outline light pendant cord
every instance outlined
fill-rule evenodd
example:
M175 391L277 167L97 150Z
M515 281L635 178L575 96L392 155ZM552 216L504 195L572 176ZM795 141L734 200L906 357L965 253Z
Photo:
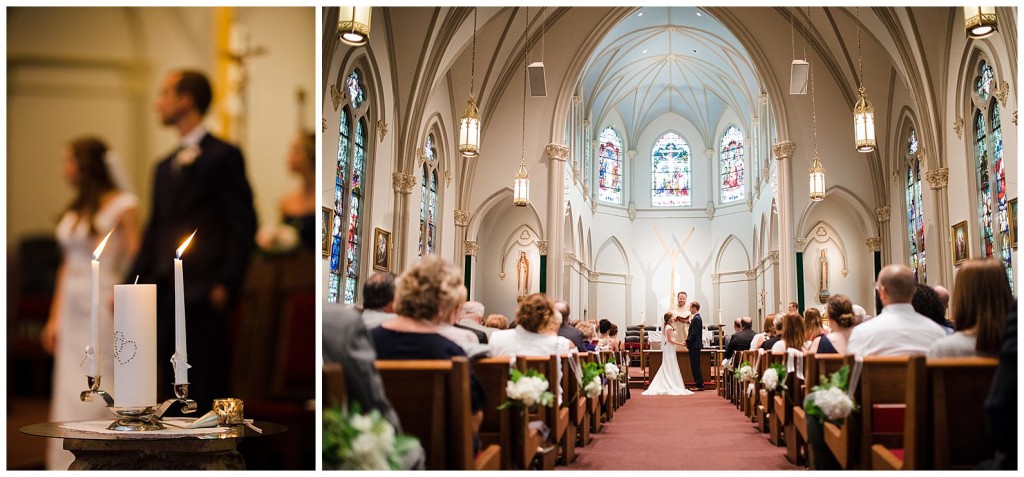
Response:
M858 57L859 79L859 90L862 94L865 90L864 86L863 71L862 57L861 34L861 24L859 18L859 5L855 10L856 14L857 30L857 39Z
M473 32L472 45L471 78L471 88L470 95L472 98L474 94L475 72L475 62L476 44L477 22L477 14L478 8L474 6L473 19Z
M525 53L524 55L523 85L522 104L522 131L521 154L521 163L525 163L525 137L526 103L527 73L527 61ZM529 11L527 6L525 9L525 13L524 44L524 48L528 48Z
M813 142L813 147L815 156L817 156L816 129L816 121L815 102L814 85L813 64L809 64L810 76L811 95L812 101L812 120Z

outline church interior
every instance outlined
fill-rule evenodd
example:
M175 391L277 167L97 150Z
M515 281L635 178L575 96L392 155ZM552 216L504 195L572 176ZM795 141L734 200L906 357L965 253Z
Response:
M316 10L311 7L224 7L209 8L125 7L79 8L12 7L6 9L7 132L6 136L7 345L7 469L41 469L44 464L44 449L51 440L18 431L25 426L49 421L56 374L53 357L39 343L56 297L57 268L66 257L55 237L55 228L75 196L76 182L65 181L65 151L75 139L97 137L109 148L105 160L123 190L137 197L138 229L150 222L155 199L154 176L159 162L179 147L177 130L163 124L154 110L166 75L186 68L203 73L212 87L213 99L204 124L207 131L241 149L260 233L243 280L228 312L229 336L217 345L222 356L215 362L199 362L192 351L193 394L200 390L194 378L201 367L220 369L220 380L231 383L228 397L242 398L246 417L287 425L288 432L244 442L240 450L249 469L315 469L315 313L316 281L315 226L309 227L309 247L301 247L294 232L283 242L274 240L282 229L281 199L297 190L308 199L310 223L315 224L315 154L310 140L307 187L289 164L295 138L315 133ZM196 282L196 252L183 254L186 286ZM217 231L200 227L190 249L212 242ZM88 387L82 373L73 373L74 401ZM171 383L159 382L159 393L171 395ZM169 355L156 357L160 366L169 369ZM193 328L189 343L200 343L200 332ZM109 249L101 261L129 258L116 256ZM117 284L128 270L115 270ZM112 155L116 153L119 166L114 172Z
M699 304L704 323L732 338L734 320L747 316L759 334L768 315L785 314L788 306L824 311L831 298L842 294L872 317L882 312L875 284L884 266L902 263L918 283L955 290L960 269L987 256L1001 263L1015 295L1019 260L1016 237L1018 36L1016 7L553 7L481 7L326 7L322 16L321 128L322 272L319 285L325 303L361 304L365 282L377 272L400 274L434 254L453 265L463 278L469 300L481 302L489 313L516 317L518 301L536 292L568 303L572 322L608 319L623 330L657 331L680 291ZM577 448L574 464L558 451L559 469L752 469L798 469L806 465L788 410L778 417L786 443L769 432L777 421L762 414L757 431L757 407L775 415L769 398L765 407L711 356L716 392L693 397L695 407L642 397L631 381L647 362L622 355L631 366L626 390L615 387L607 404L629 426L603 414L591 428L594 446ZM662 425L659 412L707 412L716 426L737 430L733 446L710 437L708 461L699 446L660 461L659 452L675 445L635 442ZM759 461L741 465L726 457L741 446ZM871 443L864 454L841 463L871 470ZM651 450L642 463L617 453L621 448ZM691 422L686 432L702 432ZM409 399L389 393L390 401Z

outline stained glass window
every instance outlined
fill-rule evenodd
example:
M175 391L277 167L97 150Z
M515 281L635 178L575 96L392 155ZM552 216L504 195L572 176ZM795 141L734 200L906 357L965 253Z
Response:
M910 129L908 141L908 163L906 175L905 193L907 212L907 226L910 267L914 272L919 283L926 283L924 219L920 158L917 154L919 147L915 129Z
M588 124L590 123L585 121L584 123L585 127L584 132L584 151L583 184L589 190L592 184L591 180L593 175L593 154L590 140L592 136Z
M992 68L986 61L982 61L979 66L979 75L976 79L975 84L975 91L980 97L983 102L987 101L991 91L991 87L994 77L994 73Z
M743 134L736 126L730 126L723 135L721 145L720 173L721 177L721 202L726 203L744 199L744 161Z
M354 109L359 109L365 101L365 91L360 79L361 76L358 70L353 70L351 74L348 77L346 83L348 90L351 103Z
M691 205L690 151L686 142L677 134L670 132L660 137L653 146L651 155L652 163L652 206L687 206Z
M977 111L974 118L976 173L977 181L979 229L982 241L981 255L987 257L993 254L994 243L992 223L991 202L991 191L989 177L989 169L986 139L986 125L981 111Z
M622 204L622 143L620 137L612 127L606 127L599 135L599 172L598 176L599 186L598 196L600 200L617 204Z
M368 135L366 110L361 108L366 99L366 93L359 70L354 70L346 79L347 97L348 104L341 108L334 200L334 222L330 224L331 246L328 258L328 279L327 302L355 303L359 288L362 239L362 225L363 205L366 195L365 173L368 154Z
M437 195L438 191L437 180L437 150L435 146L433 134L428 134L424 153L425 161L422 168L421 183L420 222L419 246L418 251L419 255L430 254L434 252L437 209Z
M1012 290L1013 284L1013 279L1011 259L1011 241L1009 233L1008 208L1008 201L1006 184L1000 109L997 103L993 101L990 106L990 113L991 133L994 163L996 198L999 221L998 225L1001 238L1001 257L1006 268Z

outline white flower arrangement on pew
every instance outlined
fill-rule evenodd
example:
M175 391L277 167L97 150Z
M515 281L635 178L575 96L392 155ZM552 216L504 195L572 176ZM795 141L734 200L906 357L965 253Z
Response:
M744 382L749 381L753 381L757 376L749 362L744 361L736 371L735 370L734 376Z
M539 404L550 408L554 401L554 395L549 390L549 384L547 378L531 368L525 374L514 368L510 370L510 378L506 384L506 391L508 399L498 407L499 411L515 404L520 404L527 408Z
M805 399L803 406L807 414L841 425L851 412L857 409L857 404L849 395L847 391L849 381L850 367L845 365L829 377L821 376L821 385L814 386Z
M396 433L394 428L376 408L363 415L358 403L353 403L351 412L345 412L337 405L323 411L322 456L325 470L401 470L404 456L419 445L415 437Z
M603 391L603 387L601 378L603 374L600 364L593 362L587 362L582 364L583 376L581 382L585 396L589 398L594 398L600 395Z
M785 383L786 375L785 367L780 363L772 363L769 368L765 370L764 374L761 379L761 383L764 385L766 390L773 392L780 387L783 389L788 389Z
M607 362L606 362L604 367L605 375L608 379L613 381L617 379L620 373L620 369L616 362L615 358L613 357Z

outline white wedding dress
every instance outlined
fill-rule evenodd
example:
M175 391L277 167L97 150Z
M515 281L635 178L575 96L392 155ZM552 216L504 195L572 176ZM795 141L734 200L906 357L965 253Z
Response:
M676 355L675 345L668 342L668 337L675 330L670 326L666 326L663 331L662 346L662 363L656 375L647 389L641 394L646 395L689 395L694 393L686 388L680 372Z
M62 251L64 271L64 281L60 291L61 297L60 320L55 348L50 417L50 422L108 419L113 420L113 416L100 397L94 396L93 402L86 403L80 400L80 392L87 389L88 364L82 364L90 337L91 284L91 260L94 249L102 239L119 221L125 211L138 206L138 200L130 193L120 192L99 210L94 219L97 235L90 235L86 223L78 220L74 212L65 213L56 228L56 236ZM123 272L129 264L122 235L115 231L104 248L100 260L99 312L101 361L99 370L101 375L101 388L112 394L114 389L113 364L113 319L110 307L114 284L123 283ZM74 458L70 452L63 450L61 439L48 439L47 468L66 470Z

